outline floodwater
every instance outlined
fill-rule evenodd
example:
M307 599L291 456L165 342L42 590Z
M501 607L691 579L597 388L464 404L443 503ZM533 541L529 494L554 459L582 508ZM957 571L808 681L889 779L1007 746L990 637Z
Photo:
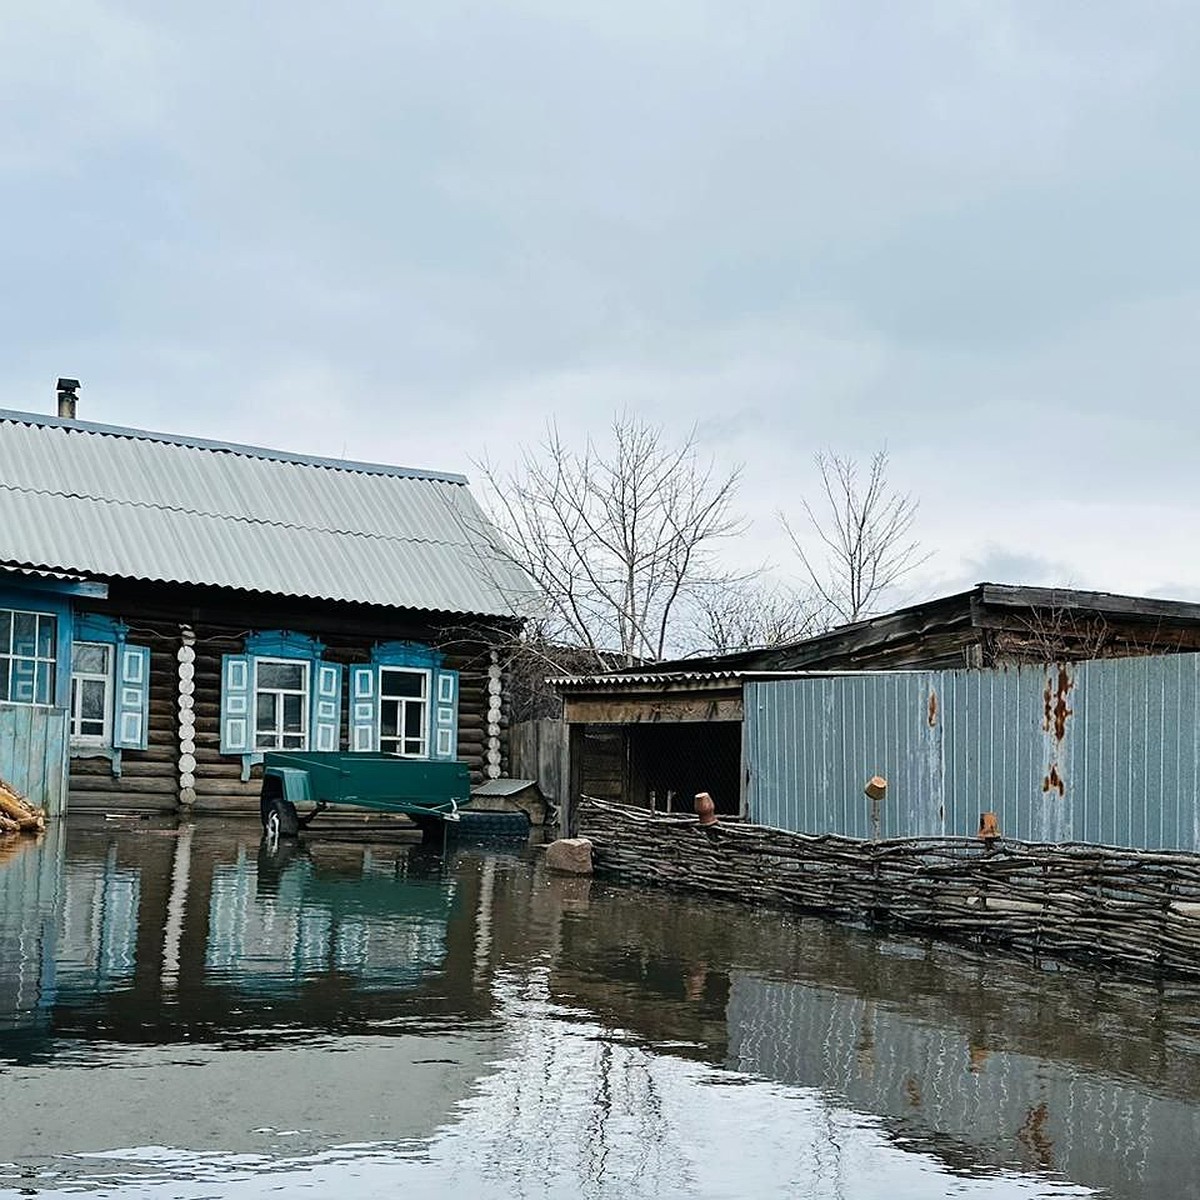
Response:
M1075 970L1049 970L997 956L757 910L545 874L534 848L462 847L444 859L403 842L312 839L269 852L251 824L115 821L61 826L40 839L0 844L0 1196L209 1197L701 1197L1200 1197L1200 1012L1195 991L1140 986Z

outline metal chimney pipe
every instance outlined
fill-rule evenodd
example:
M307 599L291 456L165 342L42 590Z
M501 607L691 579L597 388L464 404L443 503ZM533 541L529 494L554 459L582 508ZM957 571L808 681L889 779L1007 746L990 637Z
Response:
M59 378L57 382L57 414L60 419L67 420L76 420L77 391L80 386L80 380L69 378Z

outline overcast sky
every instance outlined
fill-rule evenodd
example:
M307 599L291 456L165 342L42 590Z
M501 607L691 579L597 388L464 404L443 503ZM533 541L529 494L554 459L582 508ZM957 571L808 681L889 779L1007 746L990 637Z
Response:
M502 463L555 417L568 437L602 427L622 407L682 433L695 422L706 450L747 470L740 503L754 525L736 552L792 568L772 513L814 490L814 450L866 455L886 441L896 483L920 498L919 536L934 553L907 599L987 579L1200 597L1195 393L1200 364L1200 5L1184 2L780 3L348 0L211 0L183 4L24 0L0 14L0 407L51 411L57 375L81 378L81 418L466 473L484 452Z

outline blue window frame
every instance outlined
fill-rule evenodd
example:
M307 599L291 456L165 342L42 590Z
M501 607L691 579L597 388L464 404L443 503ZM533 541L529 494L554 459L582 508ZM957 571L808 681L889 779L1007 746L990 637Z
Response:
M443 656L430 647L413 642L385 642L373 647L371 664L351 667L350 726L350 750L357 752L384 752L410 758L452 760L457 758L458 724L458 673L443 666Z
M68 710L71 754L76 757L101 756L112 758L114 776L121 774L121 751L147 749L149 726L150 648L129 642L127 624L99 614L82 613L75 616L71 649Z
M273 750L337 751L340 747L342 678L344 668L323 658L325 647L316 639L290 631L280 630L252 634L246 640L243 654L224 655L222 664L220 730L220 753L242 756L242 780L248 779L251 765L262 761L263 753Z
M56 614L29 608L0 608L0 701L23 705L51 706L55 702L57 665L58 619Z
M0 587L0 703L68 708L70 688L69 667L74 621L70 600L39 581L38 586Z

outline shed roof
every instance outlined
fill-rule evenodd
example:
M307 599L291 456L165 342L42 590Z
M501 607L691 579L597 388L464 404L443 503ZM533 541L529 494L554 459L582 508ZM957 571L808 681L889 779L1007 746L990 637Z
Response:
M497 549L495 534L461 476L384 465L305 456L267 449L0 410L0 564L94 576L216 586L271 594L454 613L509 616L525 609L532 585Z
M1114 642L1108 653L1164 653L1200 649L1200 603L1091 591L981 583L970 589L839 627L814 636L781 645L622 668L609 673L554 678L547 681L561 693L630 693L639 689L708 690L754 678L783 677L795 674L889 671L967 665L960 642L981 638L984 632L1005 629L1041 633L1029 655L1039 655L1059 637L1053 653L1088 658L1087 648L1070 642L1070 618L1094 619L1112 630ZM1042 626L1034 617L1041 612L1055 618Z

